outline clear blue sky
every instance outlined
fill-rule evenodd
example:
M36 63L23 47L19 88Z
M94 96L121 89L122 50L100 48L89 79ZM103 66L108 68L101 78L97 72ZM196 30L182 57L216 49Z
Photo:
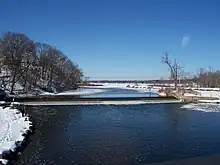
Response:
M214 68L220 68L220 4L219 0L0 0L0 18L1 22L0 29L1 33L8 31L22 32L28 35L33 40L51 44L57 47L74 61L80 65L86 75L92 79L115 79L120 77L126 79L151 79L169 76L167 67L161 63L161 57L165 51L169 52L172 57L176 57L185 68L186 71L196 72L198 68L211 66ZM182 46L182 41L185 36L184 42Z

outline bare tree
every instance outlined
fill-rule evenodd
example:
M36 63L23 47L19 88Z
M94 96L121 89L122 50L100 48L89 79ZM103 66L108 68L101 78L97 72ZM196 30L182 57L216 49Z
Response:
M35 58L35 47L34 42L25 35L21 33L18 33L8 32L3 35L1 43L1 52L3 55L3 64L7 66L10 70L11 74L11 87L10 91L12 94L14 89L15 83L19 80L26 70L28 70L29 66L31 65Z
M38 43L37 48L38 51L37 55L39 59L39 67L41 68L42 72L42 78L46 83L47 81L47 88L49 88L54 87L57 91L61 91L71 89L77 88L78 84L78 82L82 80L82 74L81 69L79 69L78 65L73 64L73 62L64 55L61 51L56 48L46 44L42 44Z
M179 62L178 64L175 58L173 64L172 61L169 60L168 53L165 52L163 57L162 58L162 62L168 65L169 68L171 73L171 77L174 81L175 90L176 88L177 90L177 86L179 74L181 68L179 64Z
M210 88L216 87L220 87L220 72L219 70L215 70L210 67L208 69L200 68L200 69L197 75L195 76L194 77L194 82L196 82L199 86L204 87L212 87Z
M65 90L74 89L78 87L78 83L82 81L83 75L81 70L78 65L75 64L66 56L58 49L50 45L46 44L39 43L35 43L23 33L6 32L0 39L0 61L1 71L7 72L9 76L10 80L10 92L13 93L16 83L19 82L19 84L23 86L24 91L30 90L33 86L33 88L47 89L45 90L51 89L51 91L61 91Z

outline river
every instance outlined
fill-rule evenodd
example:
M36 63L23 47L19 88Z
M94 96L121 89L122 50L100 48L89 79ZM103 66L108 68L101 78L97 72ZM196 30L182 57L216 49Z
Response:
M75 164L79 165L98 164L112 165L123 164L127 165L136 164L144 164L190 158L198 156L206 156L220 153L220 115L219 111L204 112L197 109L183 108L183 104L166 104L159 104L122 105L103 105L47 106L28 106L28 112L31 116L36 128L35 134L31 136L27 147L14 163L17 165L29 164L34 165L44 164L49 165L68 165ZM207 109L211 107L204 107Z

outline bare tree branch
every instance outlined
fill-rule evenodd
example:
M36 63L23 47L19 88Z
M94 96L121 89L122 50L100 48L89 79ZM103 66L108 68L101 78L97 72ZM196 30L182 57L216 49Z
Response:
M180 69L181 71L181 67L179 63L177 63L176 59L174 59L174 63L172 63L169 59L167 51L166 53L165 51L164 56L162 56L162 63L163 63L167 64L169 68L171 73L171 77L174 81L175 90L176 88L177 90L177 85Z

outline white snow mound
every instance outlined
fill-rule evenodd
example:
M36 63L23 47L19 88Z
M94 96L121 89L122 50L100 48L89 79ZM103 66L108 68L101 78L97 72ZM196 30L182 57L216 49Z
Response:
M7 107L3 109L4 108L0 107L0 157L1 159L1 154L10 150L14 151L16 148L16 142L21 142L24 140L24 136L21 135L29 130L32 123L30 122L28 117L23 117L20 111L11 107Z

